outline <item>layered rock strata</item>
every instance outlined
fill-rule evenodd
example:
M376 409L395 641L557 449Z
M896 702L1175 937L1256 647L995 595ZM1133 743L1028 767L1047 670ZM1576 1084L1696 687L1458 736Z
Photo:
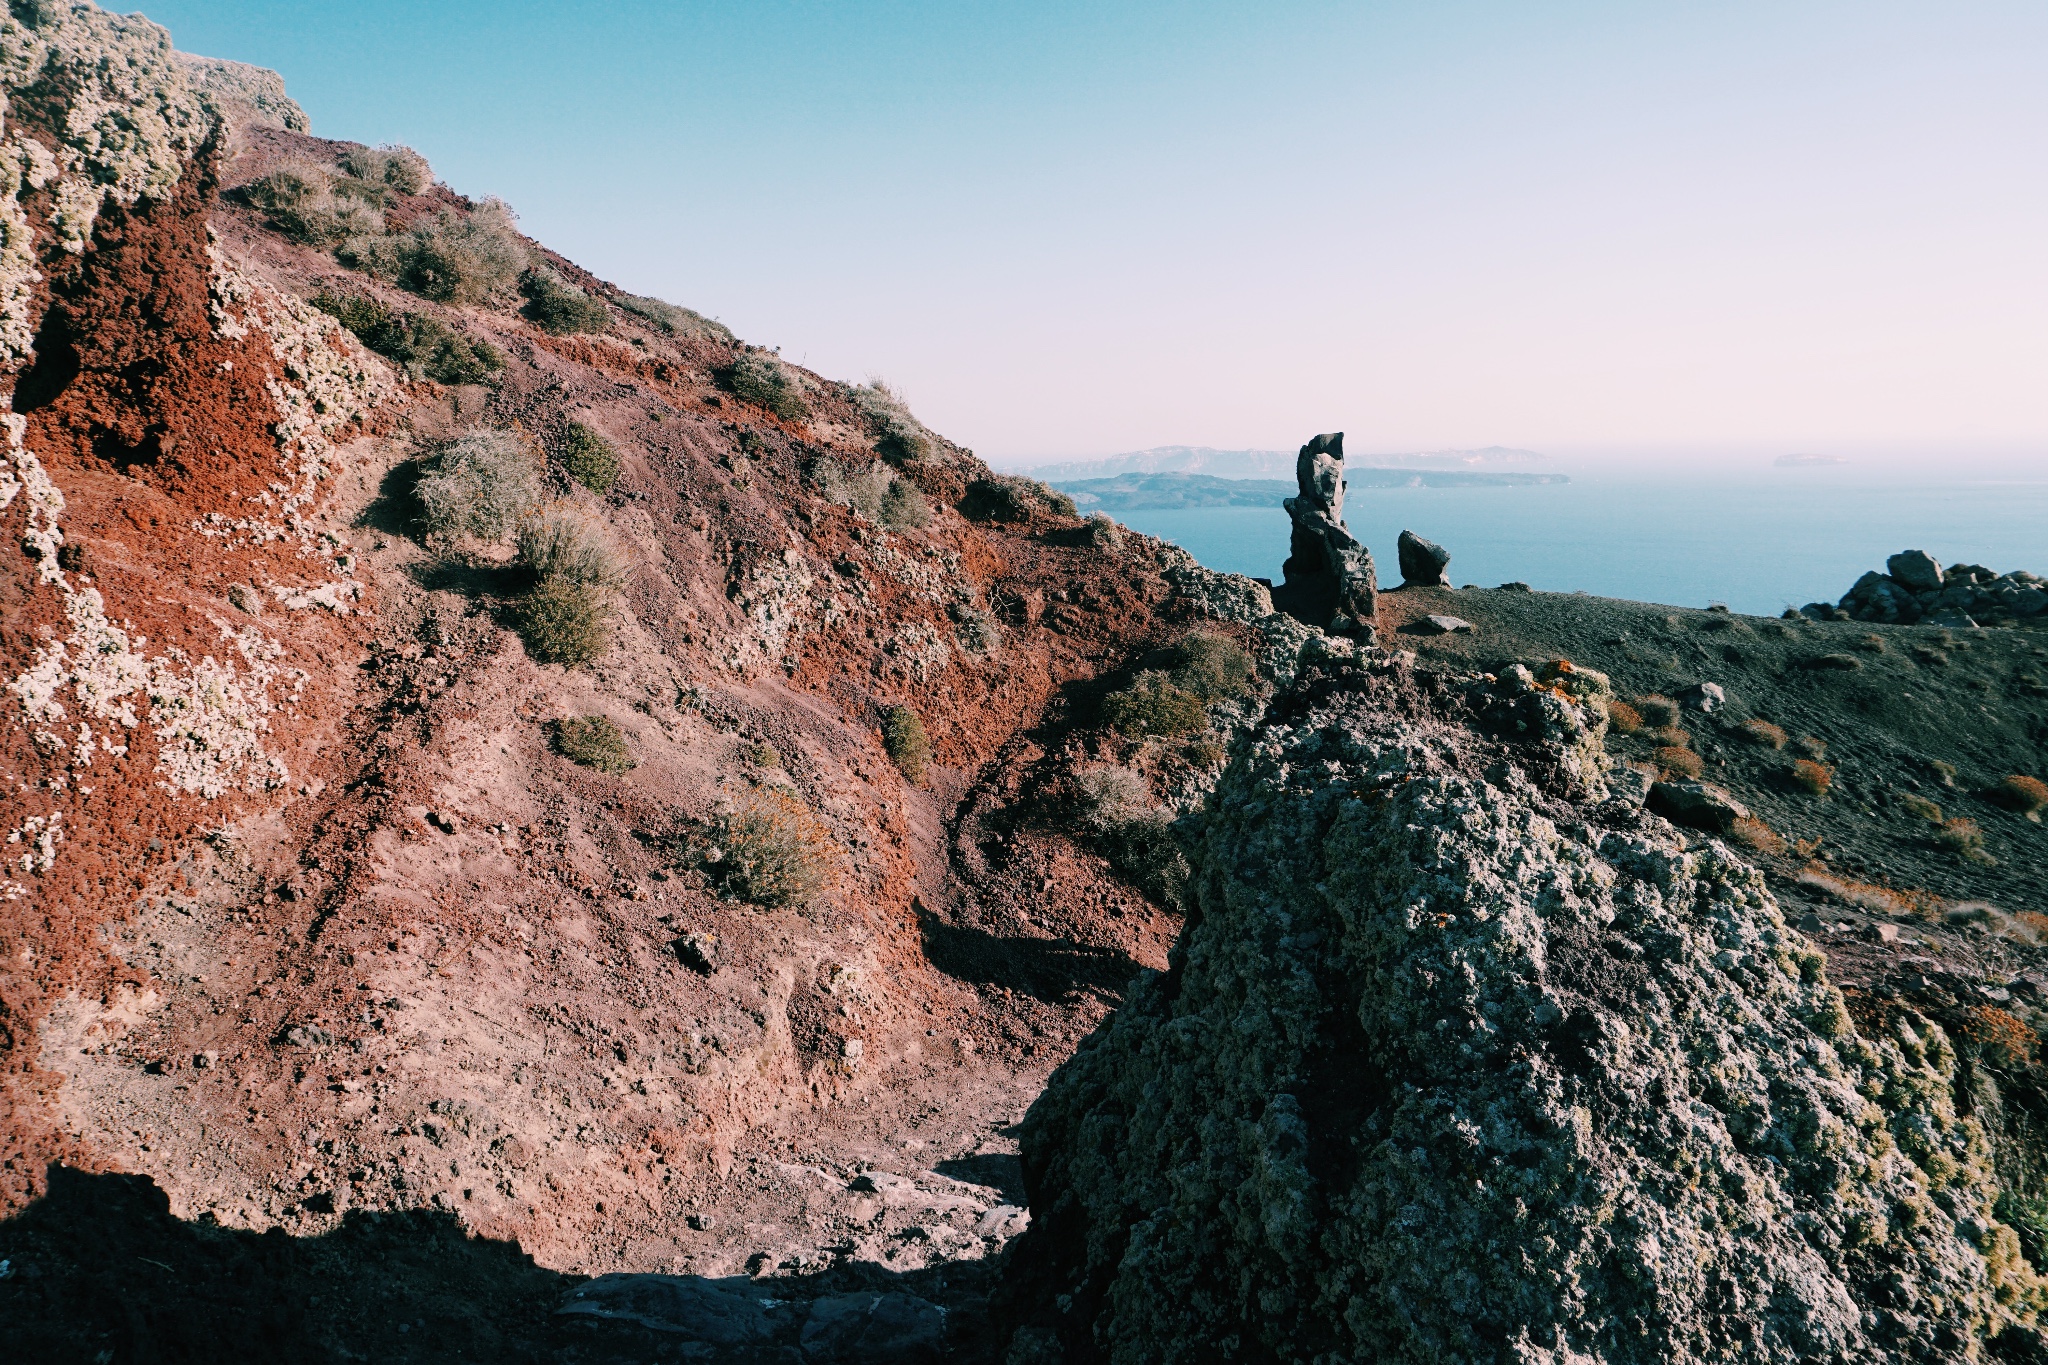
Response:
M1284 610L1309 624L1370 636L1374 628L1377 589L1374 562L1368 549L1350 534L1341 515L1346 484L1343 475L1343 432L1319 434L1301 448L1297 461L1298 496L1283 501L1292 523L1289 558L1283 566L1284 585L1275 602Z
M1021 1299L1052 1298L1014 1334L1011 1359L1632 1362L1970 1360L1999 1332L2027 1333L2042 1289L1994 1213L1985 1137L1953 1104L1955 1055L1941 1028L1907 1008L1852 1018L1814 948L1784 921L1760 874L1727 850L1605 796L1593 770L1602 724L1598 688L1550 686L1520 669L1499 679L1428 676L1374 652L1312 666L1239 751L1192 843L1194 911L1171 962L1059 1071L1023 1126L1034 1225L1019 1260Z

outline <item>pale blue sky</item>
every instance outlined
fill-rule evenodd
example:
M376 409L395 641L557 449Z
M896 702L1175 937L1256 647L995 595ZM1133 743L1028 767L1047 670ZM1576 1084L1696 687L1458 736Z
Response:
M2048 12L2040 0L1942 3L1434 3L750 4L161 0L146 9L184 49L276 67L323 136L414 144L459 191L505 196L533 235L624 287L690 304L830 376L891 378L930 423L990 457L1079 456L1169 443L1280 447L1338 426L1364 451L1501 443L1576 454L1685 451L1743 461L1787 450L1984 454L2048 465Z

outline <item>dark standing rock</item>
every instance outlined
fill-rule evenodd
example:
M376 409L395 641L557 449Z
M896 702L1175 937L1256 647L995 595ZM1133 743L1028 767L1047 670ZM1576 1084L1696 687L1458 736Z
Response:
M1944 575L1941 565L1923 550L1907 550L1891 556L1887 562L1887 569L1892 580L1912 592L1937 592L1944 586Z
M590 1355L592 1348L610 1348L604 1358L650 1358L658 1352L682 1351L684 1360L758 1359L770 1346L777 1327L768 1307L755 1298L698 1278L644 1274L607 1274L574 1289L555 1312L558 1329Z
M1448 582L1446 572L1451 556L1443 547L1403 529L1397 541L1400 568L1405 586L1446 586Z
M1321 434L1300 449L1297 462L1298 495L1283 502L1292 520L1290 556L1283 566L1284 587L1275 594L1275 606L1309 625L1355 629L1371 641L1376 613L1376 572L1369 550L1350 534L1341 516L1344 491L1342 432Z

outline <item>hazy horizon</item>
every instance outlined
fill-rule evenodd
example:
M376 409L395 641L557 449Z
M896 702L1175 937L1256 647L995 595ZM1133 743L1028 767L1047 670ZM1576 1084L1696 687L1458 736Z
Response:
M1518 445L1592 463L1729 465L1799 450L1958 468L2048 465L2048 199L2048 7L2025 3L1737 3L1693 11L1618 4L1061 4L976 10L925 3L607 5L159 0L146 8L183 49L277 68L323 137L414 144L458 190L506 197L534 236L625 288L685 303L831 377L887 376L931 425L997 461L1076 459L1186 440L1226 448L1291 448L1316 430L1343 427L1358 451Z

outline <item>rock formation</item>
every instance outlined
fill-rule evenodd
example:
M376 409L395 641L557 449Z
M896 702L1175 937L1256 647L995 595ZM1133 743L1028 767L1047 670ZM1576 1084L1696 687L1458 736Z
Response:
M1450 553L1441 546L1404 529L1398 539L1398 555L1404 586L1447 586L1446 571L1451 558Z
M2048 580L2027 571L2014 571L2001 575L1979 565L1958 565L1945 569L1925 551L1907 550L1889 557L1886 573L1868 572L1859 579L1837 604L1811 603L1800 609L1803 614L1820 620L1845 619L1888 624L1928 623L1968 629L1982 623L2005 623L2048 616Z
M1171 962L1060 1070L1025 1122L1024 1158L1034 1216L1018 1271L1057 1306L1021 1317L1011 1360L1493 1362L1960 1361L2003 1330L2025 1335L2043 1294L2011 1231L1994 1219L1985 1135L1955 1107L1955 1054L1942 1030L1912 1009L1861 1001L1854 1019L1811 944L1783 920L1761 875L1727 850L1602 796L1595 772L1604 717L1596 678L1428 676L1373 652L1310 669L1238 755L1192 842L1194 910Z
M1284 586L1275 599L1281 609L1310 624L1372 636L1376 611L1376 578L1371 552L1348 532L1342 517L1344 492L1342 432L1321 434L1302 447L1297 458L1298 495L1283 502L1292 522L1289 557L1283 566Z

